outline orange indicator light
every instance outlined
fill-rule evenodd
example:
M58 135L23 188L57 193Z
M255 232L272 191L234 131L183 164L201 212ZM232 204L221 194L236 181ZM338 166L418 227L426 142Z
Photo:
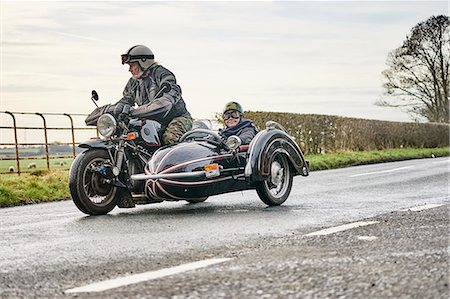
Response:
M132 132L127 134L127 139L130 140L135 140L137 138L137 134L136 132Z
M214 164L209 164L205 166L204 165L204 170L207 171L213 171L219 169L219 165L216 163L212 163Z

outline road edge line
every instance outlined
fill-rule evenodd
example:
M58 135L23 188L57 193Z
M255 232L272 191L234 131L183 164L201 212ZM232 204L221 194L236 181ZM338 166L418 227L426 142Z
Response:
M329 235L335 233L344 231L359 227L371 225L379 223L379 221L369 221L365 222L359 221L361 222L356 222L342 225L328 228L317 231L304 235L304 237L314 236L318 236Z
M100 292L120 287L138 283L156 279L197 269L206 267L211 265L225 262L230 260L233 258L215 258L184 264L173 267L131 275L126 276L94 283L83 286L70 289L63 292L66 294L77 293L96 292Z

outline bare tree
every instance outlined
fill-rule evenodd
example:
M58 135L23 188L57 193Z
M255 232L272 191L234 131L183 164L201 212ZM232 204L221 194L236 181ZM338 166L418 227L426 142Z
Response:
M390 53L387 60L388 69L383 72L385 92L383 99L379 101L377 105L393 107L405 107L417 119L424 118L431 122L449 123L449 93L450 85L449 76L450 54L450 17L442 15L431 17L427 20L416 25L401 46Z

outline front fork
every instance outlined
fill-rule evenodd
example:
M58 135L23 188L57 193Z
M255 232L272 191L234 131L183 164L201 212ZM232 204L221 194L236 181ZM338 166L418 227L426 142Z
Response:
M115 161L113 169L113 173L117 178L121 172L122 168L123 161L125 156L124 147L125 140L120 140L119 143L117 151L116 149L115 157L114 161Z
M130 190L134 189L134 188L129 179L129 175L133 174L136 169L129 169L126 160L131 158L126 155L125 151L125 147L131 144L126 144L127 140L119 140L117 146L114 151L113 147L107 150L109 154L111 162L107 167L109 166L110 170L108 173L111 173L111 177L108 182L108 183L118 187L125 188ZM149 158L148 157L144 157L138 154L136 158L141 162L146 163ZM143 172L143 169L138 168L138 171ZM135 150L137 149L132 146L130 147Z
M122 188L127 188L126 184L125 184L120 180L119 176L122 172L123 162L125 157L124 146L124 140L120 140L116 149L110 148L108 150L109 157L111 162L105 164L97 171L104 176L104 182L111 185Z

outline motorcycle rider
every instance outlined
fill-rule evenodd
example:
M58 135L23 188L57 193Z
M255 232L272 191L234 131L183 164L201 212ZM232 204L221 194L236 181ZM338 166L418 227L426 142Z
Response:
M219 131L219 134L225 139L233 135L238 136L241 140L243 144L249 144L258 132L257 129L250 120L243 120L242 118L244 114L242 107L240 104L234 101L231 101L226 104L223 111L222 118L224 121L226 127Z
M125 87L122 98L116 104L111 106L108 111L117 117L124 111L124 107L129 105L128 109L131 109L130 116L135 118L146 119L152 119L158 121L165 129L162 137L164 144L171 144L177 142L180 137L186 132L192 128L193 120L185 105L180 87L177 83L174 74L164 67L160 65L155 61L153 52L147 47L143 45L135 45L129 49L126 53L121 55L122 64L129 64L129 71L132 75ZM133 108L136 104L139 107Z

